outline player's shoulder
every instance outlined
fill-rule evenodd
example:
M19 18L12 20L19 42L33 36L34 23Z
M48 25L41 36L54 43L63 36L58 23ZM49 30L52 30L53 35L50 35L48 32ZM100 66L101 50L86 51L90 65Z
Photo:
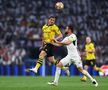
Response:
M53 26L58 27L56 24L53 24Z
M68 36L67 35L66 39L75 40L77 39L75 34L72 34Z
M92 46L94 46L94 43L92 42L89 44Z
M69 37L77 38L76 37L76 36L73 32Z
M60 31L59 27L55 24L53 24L52 29L56 31Z
M91 43L84 45L90 47L94 47L94 43L91 42Z
M52 26L53 28L57 28L59 27L55 24L53 24Z
M47 24L45 24L41 27L43 28L47 27Z

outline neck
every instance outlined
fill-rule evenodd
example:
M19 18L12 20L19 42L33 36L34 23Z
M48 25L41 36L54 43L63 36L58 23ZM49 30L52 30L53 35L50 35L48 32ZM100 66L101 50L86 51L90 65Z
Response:
M70 32L69 31L68 36L72 34L72 32Z
M48 26L51 26L55 24L51 24L47 23Z
M90 42L86 43L88 44L92 43Z

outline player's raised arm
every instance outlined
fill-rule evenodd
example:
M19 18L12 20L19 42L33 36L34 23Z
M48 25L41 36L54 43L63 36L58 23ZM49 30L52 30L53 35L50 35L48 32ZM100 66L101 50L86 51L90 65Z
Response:
M68 45L72 43L72 42L68 40L69 41L61 42L57 41L56 43L52 43L53 45L58 46Z
M69 40L64 41L60 42L56 42L57 44L61 44L63 46L64 45L68 45L72 43L73 41L69 39Z
M59 43L61 42L57 41L54 37L54 39L51 40L53 40L52 44L55 46L61 46L63 45Z
M68 45L72 43L72 39L71 41L70 39L65 41L64 40L60 42L55 39L54 40L55 43L52 43L53 45L58 46Z

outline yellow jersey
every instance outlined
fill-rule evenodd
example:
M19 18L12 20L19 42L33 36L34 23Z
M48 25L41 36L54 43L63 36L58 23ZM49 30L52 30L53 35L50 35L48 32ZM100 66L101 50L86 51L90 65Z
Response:
M50 40L56 37L54 36L61 34L61 33L57 25L54 24L50 26L50 25L45 24L42 28L43 34L43 41L47 43L50 43L52 41Z
M86 52L86 60L94 60L95 58L95 53L93 52ZM91 50L94 50L95 48L93 43L90 43L85 45L85 50L89 50L87 51Z

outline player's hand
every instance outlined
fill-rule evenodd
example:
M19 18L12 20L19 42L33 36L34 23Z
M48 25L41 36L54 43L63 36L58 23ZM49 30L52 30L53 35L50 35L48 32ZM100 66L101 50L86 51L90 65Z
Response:
M55 43L59 43L60 42L55 39Z
M95 52L92 50L85 50L85 52L91 53Z
M58 41L54 38L50 40L53 42L57 42Z

